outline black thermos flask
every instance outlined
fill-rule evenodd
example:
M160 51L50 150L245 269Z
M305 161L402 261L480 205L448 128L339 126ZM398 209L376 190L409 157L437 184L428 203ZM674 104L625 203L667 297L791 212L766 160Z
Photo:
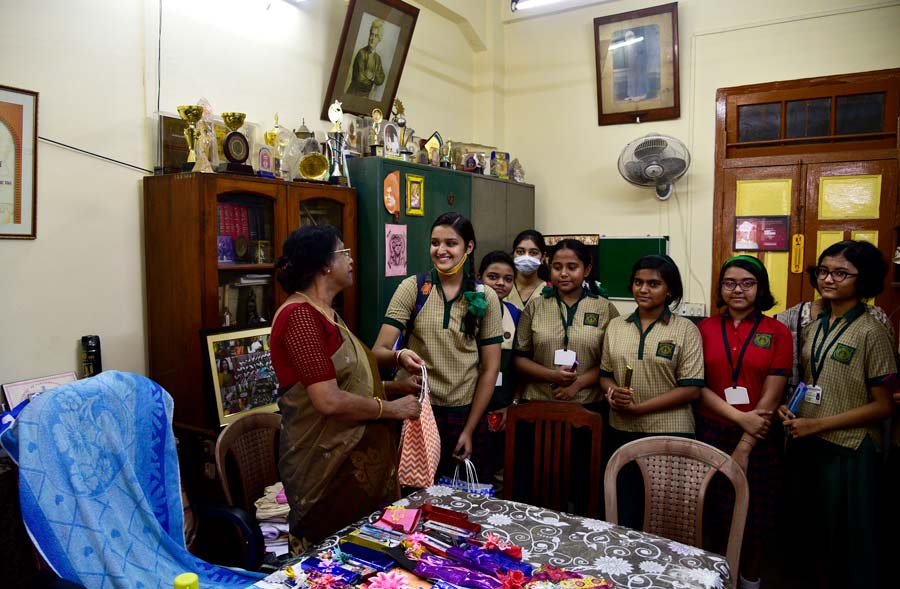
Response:
M98 335L86 335L81 338L82 350L82 377L85 378L99 374L102 370L101 352L100 339Z

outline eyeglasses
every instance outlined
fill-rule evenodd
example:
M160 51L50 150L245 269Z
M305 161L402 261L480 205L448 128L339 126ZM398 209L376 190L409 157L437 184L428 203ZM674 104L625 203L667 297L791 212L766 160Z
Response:
M855 273L851 273L841 269L834 270L832 271L825 267L816 267L814 271L816 277L820 280L825 280L830 275L835 283L839 283L844 281L849 277L854 277L859 275Z
M347 257L351 257L351 248L345 248L343 249L339 249L334 251L333 254L338 255L343 255Z
M722 288L727 291L734 291L739 285L742 291L749 291L757 285L757 281L752 279L735 280L733 279L724 279L721 284Z

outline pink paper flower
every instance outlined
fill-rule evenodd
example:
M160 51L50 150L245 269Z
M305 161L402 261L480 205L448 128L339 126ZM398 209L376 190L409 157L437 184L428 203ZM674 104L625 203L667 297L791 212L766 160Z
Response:
M369 589L405 589L405 577L400 573L396 571L391 571L389 572L380 572L370 579L369 584Z
M507 573L498 572L497 576L502 582L501 589L521 589L526 581L526 578L523 572L518 570L512 570Z
M331 574L326 574L310 580L311 585L316 589L332 589L337 581L339 581L338 577Z
M499 547L503 542L500 537L495 534L491 533L486 533L486 539L483 544L483 548L487 550L492 550Z

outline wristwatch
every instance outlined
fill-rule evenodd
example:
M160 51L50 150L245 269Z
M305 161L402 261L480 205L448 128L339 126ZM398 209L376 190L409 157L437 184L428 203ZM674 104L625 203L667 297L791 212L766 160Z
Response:
M521 399L517 398L514 398L511 403L511 405L516 406L520 404L521 403Z

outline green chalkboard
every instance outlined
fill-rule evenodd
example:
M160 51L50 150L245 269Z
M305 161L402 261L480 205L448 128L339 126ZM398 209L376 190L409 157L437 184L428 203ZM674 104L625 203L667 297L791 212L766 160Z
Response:
M632 299L629 281L633 264L643 256L651 254L668 254L669 236L623 237L615 237L601 236L597 247L598 277L603 286L608 290L610 298Z

